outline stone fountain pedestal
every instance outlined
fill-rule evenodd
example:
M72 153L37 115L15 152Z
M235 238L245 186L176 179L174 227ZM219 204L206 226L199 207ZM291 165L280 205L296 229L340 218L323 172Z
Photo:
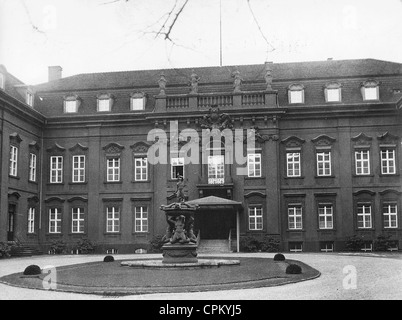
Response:
M198 263L197 254L197 244L172 244L168 243L162 247L163 253L163 258L162 263L173 263L177 264L186 263Z

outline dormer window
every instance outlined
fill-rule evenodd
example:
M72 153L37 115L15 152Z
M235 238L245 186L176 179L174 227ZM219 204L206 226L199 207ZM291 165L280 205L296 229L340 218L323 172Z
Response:
M330 83L326 85L325 90L325 96L326 102L341 102L341 85L338 83Z
M131 110L134 111L140 111L145 109L146 102L146 98L144 93L135 93L131 95Z
M31 91L27 91L26 94L26 102L29 106L33 107L34 100L34 96L32 92Z
M363 100L366 101L375 100L379 100L379 84L377 81L373 80L370 80L363 83L361 88Z
M64 113L77 113L80 102L78 96L73 95L75 96L68 96L64 98Z
M108 94L101 94L97 96L97 103L98 109L97 107L98 112L110 112L112 107L113 102L113 98L112 95Z
M0 73L0 89L4 90L5 88L5 77L3 73Z
M303 104L304 102L304 86L299 84L293 84L288 87L288 96L289 104Z

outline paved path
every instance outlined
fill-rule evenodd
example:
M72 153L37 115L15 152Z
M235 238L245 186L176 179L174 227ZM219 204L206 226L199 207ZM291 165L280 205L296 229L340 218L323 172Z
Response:
M148 295L138 295L114 298L124 300L131 299L142 300L146 299L165 300L179 300L183 299L190 300L217 300L221 299L252 300L295 299L389 299L402 299L402 253L386 254L346 254L334 253L324 254L312 253L292 254L284 254L289 259L299 260L317 269L322 273L318 279L283 286L263 288L209 292L152 294ZM28 264L36 264L43 268L48 265L57 266L102 260L103 256L92 255L90 256L41 256L0 260L0 276L23 271ZM0 284L0 300L11 299L32 299L49 300L60 299L67 300L90 299L111 299L100 296L18 288ZM274 254L264 253L256 254L228 254L222 256L229 257L273 257ZM137 259L155 257L159 259L160 255L140 255L116 255L115 259ZM356 282L351 278L356 270ZM207 254L200 257L207 257Z

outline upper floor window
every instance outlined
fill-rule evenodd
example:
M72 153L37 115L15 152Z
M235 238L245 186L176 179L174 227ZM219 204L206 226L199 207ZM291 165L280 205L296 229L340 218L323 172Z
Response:
M5 88L5 77L3 73L0 73L0 89L4 90Z
M74 95L70 96L66 96L64 99L64 113L77 113L80 104L80 100L78 96Z
M366 101L375 100L379 100L379 84L377 81L373 80L370 80L363 83L361 88L363 100Z
M107 159L107 181L110 182L115 182L120 181L120 157L111 157Z
M97 107L98 112L110 112L112 107L113 101L114 100L112 95L110 94L101 94L97 96Z
M30 153L29 166L29 181L36 182L37 158L36 154L32 153Z
M171 179L177 179L179 175L184 177L184 158L182 157L178 158L171 158Z
M35 233L35 209L34 207L30 207L28 210L28 233L30 234Z
M395 148L382 148L380 153L381 155L381 173L384 174L396 174L396 165L395 152Z
M305 100L304 93L304 85L294 84L288 87L288 99L290 104L303 104Z
M147 181L148 177L148 169L147 158L145 157L137 157L139 158L135 158L135 181Z
M28 91L26 93L26 102L29 106L33 107L34 100L34 96L32 92Z
M355 153L355 161L356 175L369 175L370 173L370 151L368 150L356 150Z
M300 152L288 152L286 153L287 177L300 177L301 175L301 156Z
M330 83L326 85L325 90L325 96L326 102L341 102L341 85L338 83Z
M321 151L316 153L317 159L317 176L331 176L331 151L327 150L323 151Z
M131 100L130 98L131 103L130 103L132 112L133 111L138 111L143 110L145 109L146 101L146 97L144 93L135 93L131 95Z
M18 148L15 146L11 145L10 148L10 160L9 175L15 177L17 176L18 162Z
M63 167L63 157L61 156L53 156L51 157L50 158L50 183L62 183Z
M248 175L248 177L261 177L261 154L257 153L247 154Z
M76 155L78 156L73 156L73 161L72 178L72 182L74 183L85 182L85 156L83 155Z

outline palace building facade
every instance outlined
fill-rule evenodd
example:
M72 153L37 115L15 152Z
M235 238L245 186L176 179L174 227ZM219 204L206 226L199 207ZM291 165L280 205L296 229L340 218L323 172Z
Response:
M60 67L49 67L49 82L28 87L0 66L0 241L17 241L46 252L53 240L62 240L72 246L80 239L87 238L96 243L98 252L132 253L139 248L147 249L153 236L164 234L167 226L161 206L173 202L179 175L184 176L186 194L189 202L200 205L195 217L195 230L200 240L225 240L233 250L237 250L242 236L271 237L280 240L282 251L344 251L346 239L354 235L363 236L368 250L379 235L390 236L396 249L402 246L402 139L402 64L371 59L352 60L209 67L82 74L64 78ZM204 132L223 132L223 138L216 134L203 139ZM150 161L151 149L153 156L166 161ZM245 161L239 163L234 156L240 154ZM200 161L188 161L190 156Z

